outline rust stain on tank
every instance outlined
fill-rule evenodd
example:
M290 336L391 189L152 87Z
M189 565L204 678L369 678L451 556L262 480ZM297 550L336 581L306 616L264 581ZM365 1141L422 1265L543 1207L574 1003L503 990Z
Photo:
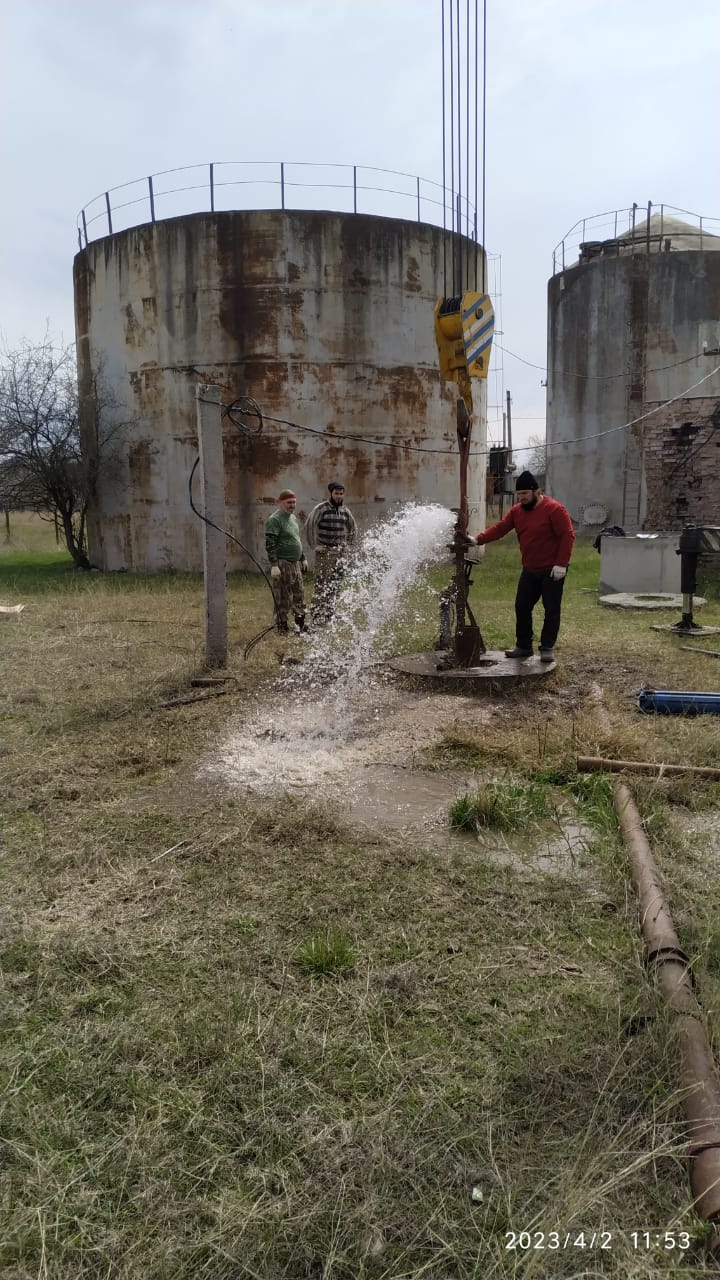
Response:
M421 421L428 398L428 375L411 366L393 368L391 381L380 401L381 406L391 412L403 412L415 417L416 421ZM436 380L435 374L432 380Z
M84 251L76 255L73 266L75 299L75 314L76 332L79 338L84 338L88 333L90 322L90 292L94 279L94 273L90 267L87 252Z
M267 279L267 272L263 276L262 265L276 260L278 247L273 222L254 226L250 234L247 219L235 218L219 221L217 227L217 250L220 281L219 320L224 331L237 342L243 355L276 352L280 319L276 283Z
M354 267L350 273L348 278L351 285L360 288L369 288L371 284L370 278L358 267Z
M649 282L648 259L641 257L631 259L631 268L629 306L629 324L628 345L630 354L628 374L629 390L629 402L642 401L644 393L646 361L646 342L649 296Z
M143 330L135 315L132 303L128 303L123 310L126 318L124 336L127 347L133 348L141 346L143 338Z
M404 273L402 269L404 241L402 224L387 224L385 220L376 220L362 214L344 220L341 227L341 269L346 275L357 269L357 263L368 261L368 244L371 249L371 260L375 275L383 282L394 283L403 279ZM373 282L368 279L368 286Z
M108 519L103 534L103 543L115 542L118 548L120 565L113 563L112 568L122 568L130 571L134 569L132 526L132 518L130 514L126 514Z
M255 479L261 483L267 480L274 480L279 474L295 468L300 465L302 456L299 444L287 436L279 436L272 438L264 434L258 437L246 438L244 447L241 451L240 457L241 467L244 463L250 468Z
M268 288L226 283L222 289L219 304L219 318L222 328L238 345L238 349L243 355L269 353L277 348L279 317L273 291Z
M148 503L153 502L151 473L153 452L151 442L147 440L140 440L130 446L128 452L128 466L133 488L134 497L138 501Z
M234 399L248 394L258 401L262 409L277 416L287 417L285 402L288 385L288 368L286 364L275 359L271 362L249 359L243 361L243 379L242 384L235 382Z
M420 265L417 258L413 256L409 256L407 260L407 265L405 279L405 287L408 292L422 292L422 284L420 278Z

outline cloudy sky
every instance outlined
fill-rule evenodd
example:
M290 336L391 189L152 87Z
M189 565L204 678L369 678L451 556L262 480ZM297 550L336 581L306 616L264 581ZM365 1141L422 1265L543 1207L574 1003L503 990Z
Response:
M72 260L77 248L76 215L98 192L161 170L213 161L306 161L366 165L442 180L441 0L24 0L0 0L0 91L2 98L0 329L7 343L42 337L47 325L57 338L73 339ZM490 398L497 403L511 389L516 443L543 429L547 286L554 247L577 220L608 210L660 202L710 217L720 218L720 167L717 162L719 0L487 0L486 246L501 262L503 331Z

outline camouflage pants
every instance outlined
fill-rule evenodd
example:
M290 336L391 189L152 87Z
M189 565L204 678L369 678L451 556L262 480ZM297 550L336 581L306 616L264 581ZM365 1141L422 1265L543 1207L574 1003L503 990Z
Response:
M315 564L315 585L311 608L313 621L317 623L328 622L333 616L336 598L344 576L343 548L336 549L319 547L316 551Z
M281 573L280 579L273 582L273 591L275 602L277 622L286 626L288 613L291 606L296 620L305 615L305 601L301 567L299 562L280 560L279 565Z

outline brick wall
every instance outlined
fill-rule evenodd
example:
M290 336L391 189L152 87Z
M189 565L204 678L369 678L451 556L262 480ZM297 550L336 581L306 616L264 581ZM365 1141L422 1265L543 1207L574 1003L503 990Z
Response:
M720 525L720 400L708 397L674 401L655 412L636 430L640 433L646 488L646 510L643 529L660 532L678 530L689 524ZM655 406L647 402L641 411L646 412Z

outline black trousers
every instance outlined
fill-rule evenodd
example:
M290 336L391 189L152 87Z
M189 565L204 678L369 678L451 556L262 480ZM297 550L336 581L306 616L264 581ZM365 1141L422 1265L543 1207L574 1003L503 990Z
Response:
M540 647L549 649L553 648L559 632L561 613L561 605L565 578L556 581L551 578L549 569L542 571L530 571L523 568L518 584L515 602L516 626L516 642L518 647L528 649L533 648L533 608L542 597L544 619L540 639Z

